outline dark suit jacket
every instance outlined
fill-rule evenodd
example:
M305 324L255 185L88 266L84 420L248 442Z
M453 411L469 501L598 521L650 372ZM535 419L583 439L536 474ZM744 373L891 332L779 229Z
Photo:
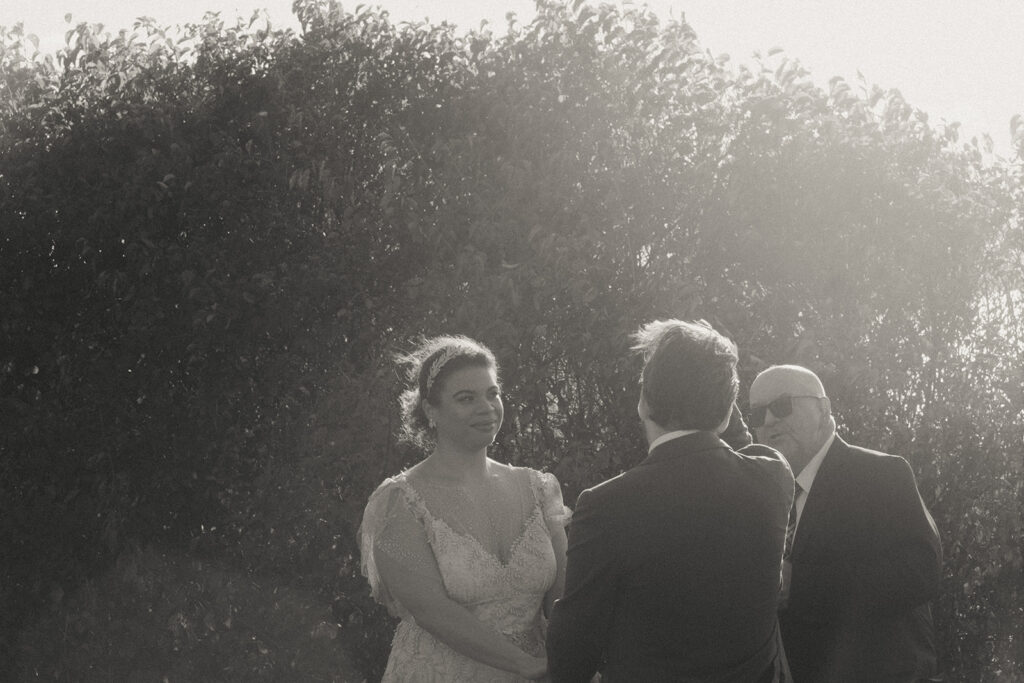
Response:
M911 469L905 459L852 446L836 438L821 464L807 499L793 543L790 597L780 616L784 644L795 683L863 681L910 681L933 675L937 664L929 601L940 592L941 550L937 529L918 492Z
M782 550L793 492L793 477L787 464L775 451L762 447L761 455L738 455L711 432L700 432L661 443L638 467L580 494L570 526L565 594L553 607L547 638L550 671L554 682L588 681L599 667L606 681L703 681L752 683L773 667L778 656L777 615Z

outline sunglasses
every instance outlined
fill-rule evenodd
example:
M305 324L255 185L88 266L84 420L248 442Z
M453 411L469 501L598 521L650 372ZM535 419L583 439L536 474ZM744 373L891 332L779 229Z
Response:
M751 406L749 418L749 426L753 428L758 428L764 425L767 411L770 410L775 417L781 419L785 418L792 414L793 408L793 399L798 398L808 398L821 399L825 397L813 395L784 395L773 400L767 404Z

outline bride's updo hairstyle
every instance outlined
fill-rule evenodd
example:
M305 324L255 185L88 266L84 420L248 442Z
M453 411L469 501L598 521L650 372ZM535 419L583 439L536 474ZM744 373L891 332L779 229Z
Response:
M402 421L400 439L427 449L432 446L436 437L436 432L431 426L422 405L424 400L436 405L447 377L461 369L474 366L493 369L497 375L498 367L494 354L488 347L468 337L458 336L441 336L427 339L416 349L408 354L399 356L397 361L407 366L406 377L411 386L401 394Z

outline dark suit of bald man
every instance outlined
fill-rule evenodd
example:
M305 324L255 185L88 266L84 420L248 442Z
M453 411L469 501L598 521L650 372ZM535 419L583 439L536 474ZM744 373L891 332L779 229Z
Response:
M779 613L783 640L795 683L874 683L928 680L936 671L936 650L929 602L939 594L941 575L941 548L936 525L920 497L910 466L903 458L849 445L837 436L823 459L807 497L793 543L791 581L788 602Z

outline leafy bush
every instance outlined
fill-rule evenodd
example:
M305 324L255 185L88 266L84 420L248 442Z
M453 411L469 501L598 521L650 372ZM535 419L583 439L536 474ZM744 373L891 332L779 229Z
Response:
M147 550L125 552L104 574L87 581L72 595L51 592L50 603L22 632L18 645L20 664L14 673L18 681L36 677L44 671L43 663L52 662L51 674L59 680L128 680L139 681L186 680L353 680L358 675L348 655L336 644L353 624L338 622L319 596L292 583L262 579L250 573L234 571L195 559Z
M56 57L30 54L20 27L0 31L0 443L0 538L5 548L0 625L0 674L58 678L342 679L380 676L393 624L370 599L359 573L355 536L363 503L378 481L421 457L395 441L398 384L390 355L423 333L466 332L495 348L509 401L495 457L557 472L570 503L581 489L627 468L644 454L635 413L637 364L628 354L628 334L655 316L705 317L739 342L745 384L768 362L802 362L822 375L845 432L857 443L907 455L941 528L947 587L938 609L943 657L952 680L1018 680L1024 615L1021 347L1022 160L992 162L951 128L935 129L896 92L835 81L823 91L791 60L769 54L757 67L733 69L707 55L685 22L660 23L647 11L540 2L536 20L503 36L421 24L392 25L378 10L343 11L335 2L298 0L301 36L253 21L226 25L215 15L173 37L146 23L116 38L79 24Z

